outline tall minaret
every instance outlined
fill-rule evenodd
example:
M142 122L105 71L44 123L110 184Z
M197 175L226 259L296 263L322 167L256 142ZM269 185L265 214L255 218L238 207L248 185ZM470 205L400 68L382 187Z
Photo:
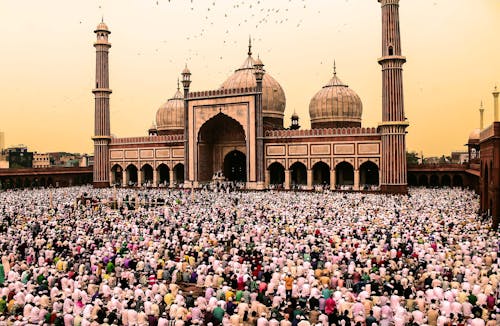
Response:
M397 193L407 193L407 174L406 151L405 136L408 123L405 117L404 108L402 66L406 62L406 58L401 55L401 47L399 21L399 0L377 0L381 3L382 11L382 57L377 60L382 67L382 122L379 126L379 130L381 134L382 146L381 173L381 189L384 192Z
M109 175L110 171L109 154L109 144L111 139L110 132L110 107L109 98L112 91L109 87L109 74L108 55L111 45L108 41L108 37L111 32L102 20L93 33L96 33L97 39L93 46L96 48L96 84L93 90L95 101L95 132L92 138L94 142L94 156L93 183L94 187L110 187Z

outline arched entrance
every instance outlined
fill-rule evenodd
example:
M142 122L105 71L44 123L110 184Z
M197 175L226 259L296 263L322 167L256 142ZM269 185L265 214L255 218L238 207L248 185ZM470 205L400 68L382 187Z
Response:
M241 124L234 119L222 113L219 113L204 123L199 130L198 134L197 153L197 180L200 182L206 182L212 180L214 173L219 172L228 173L225 177L230 180L247 181L246 160L247 154L245 133ZM232 149L228 154L228 148Z
M228 181L246 182L246 156L241 152L237 150L233 150L226 155L224 159L224 168L223 172L225 177Z
M184 182L184 164L180 163L178 163L178 164L174 166L173 171L175 179L175 182L177 185L185 183Z
M306 167L303 163L299 162L295 162L290 168L291 172L292 185L306 185L307 183L307 171Z
M428 183L428 179L427 175L420 175L418 183L419 186L427 187L429 185Z
M336 165L335 169L336 177L336 185L343 186L353 186L354 184L354 170L353 166L349 163L345 161L344 161Z
M329 185L330 183L330 169L328 165L324 162L321 161L314 164L313 169L313 184L316 185Z
M453 178L453 187L463 187L463 180L461 176L459 175L455 175Z
M378 186L379 184L379 170L378 166L373 162L371 161L367 161L362 164L361 165L359 169L360 175L360 188L364 187L364 188L372 186Z
M408 185L411 186L418 186L418 182L417 178L415 174L411 173L412 174L408 174Z
M131 164L126 168L127 180L127 185L130 186L134 186L137 184L138 178L138 170L136 166L132 164Z
M433 187L438 187L439 185L439 179L438 175L433 174L432 176L431 174L430 181L430 186Z
M273 185L283 185L283 184L285 180L285 170L282 164L278 163L279 162L274 162L268 168L270 176L270 184Z
M159 180L159 185L166 186L170 181L170 170L166 164L161 164L158 166Z
M122 185L123 175L123 170L121 166L117 164L116 164L112 167L111 171L113 183L115 185Z
M443 175L441 178L441 186L446 187L451 187L451 177L448 175Z
M146 164L142 167L141 171L142 177L142 184L147 184L145 185L151 186L153 183L153 169L151 165L147 164Z

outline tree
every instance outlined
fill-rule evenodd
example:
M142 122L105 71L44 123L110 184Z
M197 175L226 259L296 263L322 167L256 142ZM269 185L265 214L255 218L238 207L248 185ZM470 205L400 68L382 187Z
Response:
M420 157L419 157L417 152L413 151L409 152L406 152L406 156L407 164L410 165L414 165L419 164Z

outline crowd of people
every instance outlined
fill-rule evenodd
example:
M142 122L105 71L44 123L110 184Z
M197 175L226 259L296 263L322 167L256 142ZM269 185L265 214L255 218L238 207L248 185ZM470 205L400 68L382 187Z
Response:
M500 325L498 245L498 233L490 228L490 221L478 217L478 197L471 191L460 189L411 189L408 195L391 195L338 192L227 192L156 189L94 189L90 187L8 191L0 192L0 325L246 325L271 326L340 325L347 326L458 325L487 326Z

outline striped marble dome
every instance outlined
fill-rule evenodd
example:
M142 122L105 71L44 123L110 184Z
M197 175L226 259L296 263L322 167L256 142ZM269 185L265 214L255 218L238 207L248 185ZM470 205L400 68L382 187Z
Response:
M332 79L316 93L310 102L309 111L312 129L319 128L361 127L362 105L361 100L357 93L351 89L337 77L335 70Z

